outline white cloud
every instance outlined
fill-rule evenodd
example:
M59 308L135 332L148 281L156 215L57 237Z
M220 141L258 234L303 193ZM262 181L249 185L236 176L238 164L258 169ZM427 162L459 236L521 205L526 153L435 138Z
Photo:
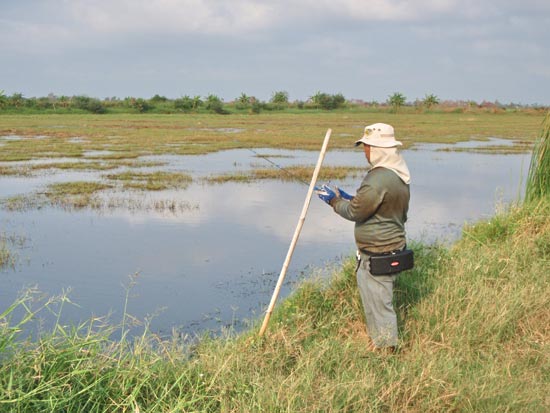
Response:
M46 54L59 47L76 41L69 28L59 25L44 23L31 23L20 21L9 21L0 19L0 50L40 54Z
M271 6L267 3L250 0L233 0L229 2L223 2L212 0L122 0L117 1L101 0L90 2L83 0L76 0L67 3L74 17L96 31L102 33L133 32L154 32L183 33L194 32L207 34L238 33L253 31L264 27L270 20Z
M193 33L212 34L236 34L253 32L276 27L283 27L297 23L302 24L320 21L329 24L336 19L363 22L425 21L444 16L481 16L489 10L491 5L483 6L476 1L468 0L460 2L456 0L418 0L411 2L396 0L281 0L277 1L259 0L234 0L227 2L215 0L99 0L92 2L84 0L73 0L66 2L75 19L97 32L103 33L146 32Z

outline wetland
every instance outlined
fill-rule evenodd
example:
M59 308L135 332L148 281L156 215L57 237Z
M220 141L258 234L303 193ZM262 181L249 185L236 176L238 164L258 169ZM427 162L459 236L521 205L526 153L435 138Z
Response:
M352 149L365 124L380 120L380 115L341 112L313 115L271 114L252 116L179 115L134 116L126 115L0 116L0 221L3 288L0 293L2 305L9 305L24 288L34 287L51 296L70 289L70 298L76 304L63 312L64 323L75 323L95 315L121 316L127 288L131 285L128 312L139 319L150 318L152 331L168 337L173 332L188 334L230 326L240 330L250 319L258 319L269 301L300 212L325 130L331 126L333 135L320 177L353 193L367 168L361 151ZM430 243L449 242L459 238L463 224L492 216L495 210L520 199L531 156L530 152L540 119L532 115L391 115L381 120L394 125L412 175L408 239ZM291 264L282 297L304 278L325 277L354 252L353 224L339 219L322 201L313 199Z

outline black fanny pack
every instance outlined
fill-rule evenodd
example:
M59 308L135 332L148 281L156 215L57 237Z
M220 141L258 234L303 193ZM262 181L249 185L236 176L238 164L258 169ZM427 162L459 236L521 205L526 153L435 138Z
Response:
M373 254L365 251L370 257L370 273L373 275L388 275L411 269L414 267L414 251L405 248L404 250L381 254Z

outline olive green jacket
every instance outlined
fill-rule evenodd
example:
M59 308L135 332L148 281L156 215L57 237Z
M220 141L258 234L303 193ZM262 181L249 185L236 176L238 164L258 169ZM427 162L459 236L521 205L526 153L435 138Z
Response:
M381 167L373 169L366 175L353 199L348 201L336 196L331 202L334 211L344 218L355 222L355 239L358 248L377 253L391 251L402 248L406 245L405 221L406 223L410 194L409 185L405 184L396 173L386 168Z

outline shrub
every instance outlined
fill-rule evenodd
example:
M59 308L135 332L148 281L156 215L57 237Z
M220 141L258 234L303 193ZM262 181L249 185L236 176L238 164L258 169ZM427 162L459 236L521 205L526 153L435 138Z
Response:
M343 107L346 101L344 96L340 93L335 95L332 95L318 91L315 95L313 95L310 99L315 106L322 109L327 110L331 110Z
M272 104L272 108L280 110L288 107L289 103L289 97L288 92L284 91L278 91L273 93L270 102Z
M174 105L175 109L180 110L186 112L191 111L193 108L193 99L191 98L187 95L186 95L182 97L174 100Z
M225 114L228 112L224 109L222 100L217 96L212 94L211 94L206 97L205 106L205 108L209 111L220 114Z
M149 102L154 105L154 104L159 103L164 103L168 101L168 98L164 96L161 96L157 94L155 94L150 100L149 98Z
M74 96L71 100L71 105L75 108L87 111L94 113L99 114L105 113L105 108L102 102L97 99L92 98L85 96L79 95L81 96ZM44 107L41 105L49 104L51 107L51 103L41 102L39 98L37 103L37 107Z
M125 99L125 104L129 107L136 110L137 112L142 113L146 112L152 109L153 107L152 105L148 103L145 99L141 98L137 98L129 97Z

